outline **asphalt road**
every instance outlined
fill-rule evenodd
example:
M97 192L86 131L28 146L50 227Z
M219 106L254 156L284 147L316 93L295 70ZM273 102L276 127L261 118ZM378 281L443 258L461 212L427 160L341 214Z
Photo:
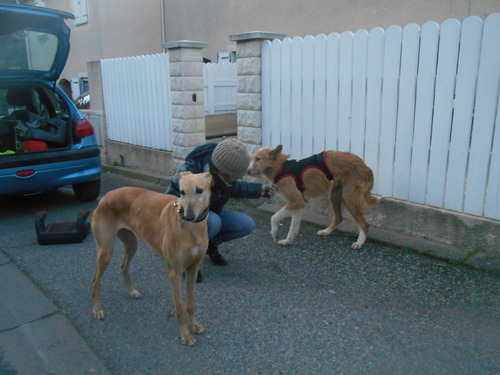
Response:
M119 270L122 252L118 245L111 265L104 277L102 287L105 321L95 321L91 312L90 290L95 262L95 249L92 234L81 244L39 246L32 217L40 210L48 210L47 223L72 221L81 208L94 208L97 202L83 203L77 202L71 191L64 189L29 197L0 198L0 247L74 323L86 341L104 361L105 365L115 374L456 374L500 374L500 279L487 273L467 268L456 267L444 262L369 241L361 251L351 250L352 237L335 233L325 238L314 235L319 227L303 223L299 237L294 245L284 248L272 243L269 233L269 213L259 210L247 202L231 203L231 207L251 214L257 222L257 230L246 238L221 246L220 250L229 262L228 267L216 267L206 259L201 268L205 281L197 286L197 316L205 326L206 334L198 337L198 346L191 348L182 346L177 336L177 324L164 263L149 250L142 245L131 267L132 278L144 298L135 300L129 298ZM141 186L163 192L164 186L108 173L103 176L103 192L123 186Z

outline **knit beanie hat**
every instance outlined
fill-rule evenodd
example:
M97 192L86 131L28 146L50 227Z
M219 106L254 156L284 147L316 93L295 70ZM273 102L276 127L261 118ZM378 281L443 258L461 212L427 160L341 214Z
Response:
M239 141L235 139L225 139L216 146L212 155L212 163L219 171L231 177L240 178L245 175L251 159L244 145Z

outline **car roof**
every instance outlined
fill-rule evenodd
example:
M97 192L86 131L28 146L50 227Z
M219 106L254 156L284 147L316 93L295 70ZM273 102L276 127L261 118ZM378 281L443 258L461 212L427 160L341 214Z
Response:
M69 40L70 36L70 28L66 25L65 20L76 18L72 14L54 9L11 3L0 3L0 49L2 57L0 61L0 77L12 79L39 79L54 82L58 79L66 63L69 54L70 46Z

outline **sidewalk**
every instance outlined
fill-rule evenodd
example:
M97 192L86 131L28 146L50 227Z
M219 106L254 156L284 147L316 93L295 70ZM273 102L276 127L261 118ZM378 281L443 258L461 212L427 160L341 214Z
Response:
M15 374L62 374L110 374L101 361L89 347L72 324L26 275L19 270L1 251L0 253L0 373L8 375Z

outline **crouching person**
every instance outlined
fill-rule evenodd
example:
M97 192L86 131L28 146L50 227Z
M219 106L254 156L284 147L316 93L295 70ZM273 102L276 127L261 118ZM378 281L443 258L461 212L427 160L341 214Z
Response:
M179 187L179 172L190 171L194 173L208 172L212 174L214 183L212 187L211 201L209 206L208 227L209 244L207 253L213 264L221 266L227 265L227 262L217 249L220 244L249 235L255 228L255 223L252 217L243 213L225 209L224 207L230 198L249 198L272 197L275 192L274 188L268 185L243 181L241 179L246 173L251 159L244 145L236 139L225 139L219 143L210 142L197 146L187 155L185 163L181 165L172 179L171 186L166 190L167 194L180 196ZM199 273L197 281L201 281L202 277Z

